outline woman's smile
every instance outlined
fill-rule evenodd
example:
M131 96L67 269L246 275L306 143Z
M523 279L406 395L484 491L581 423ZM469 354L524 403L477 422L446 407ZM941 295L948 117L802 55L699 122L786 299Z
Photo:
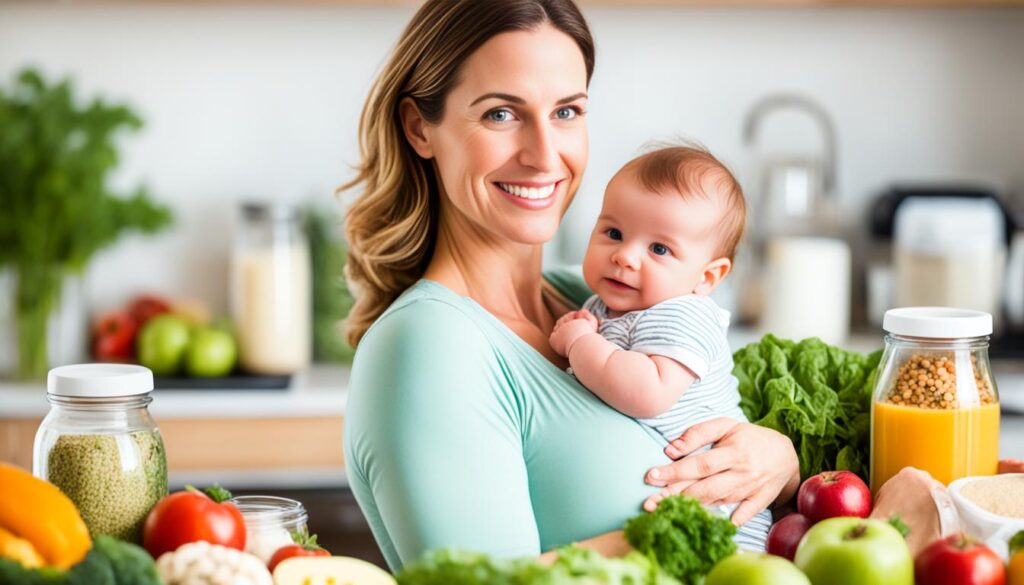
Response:
M533 210L541 210L550 207L557 200L558 189L565 180L550 182L497 182L493 183L501 194L512 203L523 208Z

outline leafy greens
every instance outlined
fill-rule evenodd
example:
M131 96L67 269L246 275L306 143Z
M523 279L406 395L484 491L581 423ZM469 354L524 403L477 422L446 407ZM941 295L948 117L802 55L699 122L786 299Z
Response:
M733 373L739 381L742 409L751 422L778 431L791 439L799 455L801 480L826 470L849 470L866 479L868 473L871 399L881 354L881 350L865 355L828 345L815 337L796 342L767 334L758 342L750 344L735 352Z

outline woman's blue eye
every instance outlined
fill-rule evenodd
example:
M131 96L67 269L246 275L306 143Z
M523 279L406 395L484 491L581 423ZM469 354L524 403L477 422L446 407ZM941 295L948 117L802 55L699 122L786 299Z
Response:
M500 109L498 110L494 110L487 113L486 116L489 120L497 122L504 122L509 121L512 117L511 112L505 109Z
M670 250L665 246L658 243L654 243L650 248L653 253L660 256L669 254Z
M610 228L605 231L607 236L613 240L617 240L617 241L622 239L622 235L620 231L615 228Z
M557 119L564 120L570 120L576 117L578 114L577 110L571 107L564 107L557 110L555 115Z

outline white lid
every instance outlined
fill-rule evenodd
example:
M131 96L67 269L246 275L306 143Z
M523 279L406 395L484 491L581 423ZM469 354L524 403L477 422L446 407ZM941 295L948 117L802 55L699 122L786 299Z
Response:
M61 366L49 371L47 383L48 393L55 396L102 398L140 395L150 392L154 389L153 373L148 368L137 365L96 363Z
M944 339L978 337L992 335L993 323L991 314L981 311L942 307L911 307L886 310L883 321L883 329L893 334L916 337Z

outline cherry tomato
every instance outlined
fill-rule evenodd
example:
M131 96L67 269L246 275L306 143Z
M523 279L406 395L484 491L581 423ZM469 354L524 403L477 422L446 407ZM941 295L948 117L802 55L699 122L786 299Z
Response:
M293 544L283 546L274 553L268 564L268 568L272 573L274 569L278 564L286 559L294 557L304 557L331 556L331 553L321 547L317 543L317 535L309 535L308 530L304 529L292 533Z

